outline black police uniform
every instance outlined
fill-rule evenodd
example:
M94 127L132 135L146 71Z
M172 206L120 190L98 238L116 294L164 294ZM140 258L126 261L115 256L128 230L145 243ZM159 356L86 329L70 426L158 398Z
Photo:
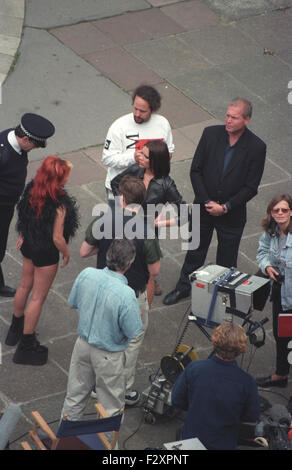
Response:
M10 224L14 213L14 208L18 201L23 191L27 174L28 157L26 151L19 149L19 152L12 146L9 140L9 134L14 132L14 129L8 129L0 132L0 218L1 222L0 239L0 296L14 296L15 290L5 285L1 264L4 258L6 249ZM54 134L55 129L52 123L43 117L32 113L27 113L22 116L20 126L24 134L35 142L36 146L45 147L47 138Z

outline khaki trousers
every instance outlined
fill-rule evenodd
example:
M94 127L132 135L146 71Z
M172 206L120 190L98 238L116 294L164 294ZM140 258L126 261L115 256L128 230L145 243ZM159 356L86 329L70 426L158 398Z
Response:
M142 313L142 319L143 329L141 333L135 338L130 341L128 348L124 351L125 357L125 364L126 386L126 390L130 390L133 386L135 379L136 366L138 357L144 338L148 325L148 319L149 309L146 289L145 292L141 293L138 298L140 309Z
M69 373L66 398L63 406L62 415L66 414L69 420L80 420L84 411L91 393L95 385L97 401L101 403L110 416L119 412L119 410L125 406L125 358L124 351L118 352L109 352L90 345L86 341L79 337L76 341L72 355Z

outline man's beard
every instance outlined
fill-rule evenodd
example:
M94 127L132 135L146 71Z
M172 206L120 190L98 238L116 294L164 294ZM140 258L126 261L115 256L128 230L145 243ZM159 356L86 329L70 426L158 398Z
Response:
M140 124L144 123L144 119L143 118L134 116L134 121L139 124Z

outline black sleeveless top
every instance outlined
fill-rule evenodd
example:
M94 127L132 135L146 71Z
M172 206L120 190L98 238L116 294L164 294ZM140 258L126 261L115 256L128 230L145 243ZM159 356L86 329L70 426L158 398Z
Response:
M48 196L43 207L42 213L39 218L36 218L36 210L31 208L29 201L30 197L29 191L33 186L33 179L26 187L20 200L17 205L18 219L16 225L16 229L23 237L27 244L31 245L36 249L47 250L51 249L53 242L53 231L54 223L58 208L62 206L66 208L66 213L64 225L64 237L67 243L75 234L79 225L79 220L77 204L76 200L68 194L64 189L64 195L59 195L57 202Z

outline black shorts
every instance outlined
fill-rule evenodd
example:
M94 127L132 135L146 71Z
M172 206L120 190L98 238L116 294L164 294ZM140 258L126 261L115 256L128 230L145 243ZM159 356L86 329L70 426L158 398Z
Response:
M24 257L30 259L36 267L41 267L53 265L59 263L59 252L53 244L49 249L46 250L34 248L24 241L21 248L21 252Z

